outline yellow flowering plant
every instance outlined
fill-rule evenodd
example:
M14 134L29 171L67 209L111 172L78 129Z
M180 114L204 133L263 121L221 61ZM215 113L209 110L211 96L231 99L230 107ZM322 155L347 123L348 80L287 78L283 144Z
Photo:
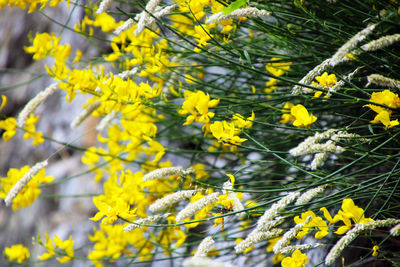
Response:
M48 265L132 265L210 266L219 265L280 266L334 265L343 257L348 265L361 265L368 261L385 265L400 261L398 254L386 252L397 245L393 237L399 235L399 157L400 53L398 48L400 21L395 1L311 1L176 0L172 1L150 0L128 2L107 0L86 3L53 1L0 1L0 7L17 7L47 18L50 24L38 29L19 20L20 27L31 30L31 34L14 37L18 30L11 32L0 52L0 63L2 70L0 116L0 197L5 203L4 259L13 264L35 264L39 260ZM16 231L21 231L19 242L26 244L32 235L39 236L30 252L26 247L9 243ZM8 53L5 49L16 46L32 60L14 60L20 52ZM48 11L49 6L61 14L68 14L69 20ZM42 246L38 255L36 246ZM61 30L50 25L62 26Z
M4 254L10 262L13 262L22 263L28 259L29 259L30 255L28 248L21 244L15 244L10 247L6 247L4 250Z

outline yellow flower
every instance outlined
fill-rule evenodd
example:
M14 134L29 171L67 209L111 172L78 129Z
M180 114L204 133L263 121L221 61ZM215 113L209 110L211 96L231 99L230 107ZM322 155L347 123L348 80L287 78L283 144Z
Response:
M276 86L277 82L277 79L273 78L270 79L270 80L265 83L266 87L264 90L265 93L270 93L274 91L279 87Z
M112 196L107 197L106 195L101 195L93 198L93 202L99 211L95 215L94 217L90 218L90 220L97 221L101 219L103 224L111 224L115 222L118 218L119 215L125 219L130 220L135 218L135 210L131 210L130 206L128 202L116 196ZM106 218L102 219L105 215Z
M267 63L265 69L273 75L277 77L281 76L290 69L292 62L281 62L284 60L281 58L274 57L270 59L273 62Z
M232 185L233 187L235 183L235 177L231 174L227 174L227 175L229 178Z
M286 257L282 260L281 265L283 267L304 267L308 262L308 257L304 254L299 251L301 250L295 250L292 254L292 256L290 257Z
M350 229L351 229L353 225L351 222L351 220L355 223L362 223L362 224L373 221L373 219L371 218L365 218L363 209L355 205L352 199L348 198L349 199L344 199L342 203L342 209L340 210L339 211L337 215L335 215L332 221L334 223L340 221L342 221L345 225L342 226L338 228L338 229L335 233L340 235L345 233Z
M24 128L26 132L24 135L24 139L34 138L33 145L35 146L40 144L44 142L44 140L41 132L36 132L35 122L36 124L37 120L38 122L39 116L35 116L31 113L28 119L26 120Z
M329 75L327 74L329 73L325 72L320 76L318 76L314 79L316 79L318 83L314 82L311 84L317 87L321 87L325 89L327 89L330 87L331 87L337 83L337 78L334 73ZM321 91L316 91L314 95L314 98L317 98L323 94L323 92ZM325 95L325 97L328 97L328 95Z
M70 236L68 240L64 241L62 241L56 234L53 240L57 248L64 250L67 255L61 258L57 258L57 260L61 263L65 263L71 260L72 260L73 256L74 256L73 243L74 243L71 236Z
M74 255L73 243L74 243L71 236L66 241L62 241L56 234L53 239L53 240L50 239L47 233L45 234L46 240L46 244L43 244L45 248L49 251L45 253L40 256L39 257L40 260L45 261L51 258L56 254L56 250L57 248L62 250L62 252L58 250L57 254L64 254L65 256L56 259L61 263L65 263L73 259ZM42 244L42 242L40 238L40 236L38 236L38 242Z
M211 132L216 139L220 142L226 142L231 144L235 146L239 145L243 142L247 140L248 139L241 138L237 135L240 134L240 130L236 128L235 127L234 123L229 123L225 121L219 122L221 121L218 121L210 125L210 128Z
M279 252L278 253L274 255L272 260L273 264L277 264L282 261L285 257L285 255Z
M90 241L94 243L93 249L89 253L88 258L97 266L102 266L99 261L103 258L118 259L122 254L129 256L132 252L130 248L135 248L141 251L140 255L146 255L139 257L140 261L148 260L154 248L151 242L147 241L149 237L144 237L142 228L137 228L130 232L126 232L122 229L128 224L109 225L101 224L99 229L94 228L94 234L89 236Z
M104 32L110 32L116 29L120 25L123 23L116 23L115 19L111 16L105 12L102 13L97 15L96 16L93 25L97 27L101 27L101 30Z
M391 108L399 108L400 106L400 99L398 95L393 93L389 90L385 90L381 92L373 92L369 100L369 101L373 102L390 107ZM391 113L391 111L381 106L377 106L372 104L369 104L365 106L367 106L373 110L377 113L380 113L381 111L386 110Z
M215 227L219 225L220 223L221 225L221 230L224 230L224 217L218 217L220 218L215 218L214 221L214 225L211 227ZM213 216L216 216L223 215L223 213L212 213Z
M209 178L210 176L210 175L205 169L205 168L204 164L199 163L192 166L192 167L195 171L195 176L197 180L203 181Z
M285 124L291 121L294 121L296 118L290 113L291 109L294 105L290 102L286 102L284 106L282 111L283 113L281 117L281 121L280 122Z
M74 64L80 62L81 59L83 54L81 50L77 50L76 52L76 56L73 61L72 63Z
M1 96L2 100L0 107L0 111L4 108L7 103L7 97L4 95Z
M198 25L194 27L195 34L192 36L196 38L198 42L198 46L203 48L204 47L208 45L207 41L209 41L213 36L212 34L211 36L209 29L209 25L205 24L201 24L203 25ZM194 49L195 52L200 52L201 50L200 48L196 47Z
M374 245L372 249L373 249L372 257L373 256L375 256L373 257L378 256L379 252L378 254L379 246L378 245Z
M334 85L337 81L337 76L336 78L335 74L329 74L329 76L327 72L324 72L321 76L317 76L315 79L317 80L319 85L326 87L330 87Z
M15 118L11 117L8 118L4 120L0 120L0 128L5 130L4 134L3 132L3 137L4 141L8 141L15 135L17 127L17 123Z
M31 205L37 198L42 192L38 185L48 183L54 180L54 177L45 176L45 169L42 169L29 181L17 196L13 199L12 203L12 207L14 211L18 209L26 207ZM26 165L19 170L12 168L7 172L7 177L0 177L0 198L5 199L8 193L15 184L29 171L30 167Z
M309 114L307 110L303 105L299 104L297 105L292 107L290 113L295 119L293 123L293 126L300 127L298 128L305 127L309 128L311 124L317 120L317 117L316 117L311 114Z
M297 223L295 224L303 223L306 219L307 217L312 216L312 218L310 222L305 225L304 226L301 231L297 234L296 238L299 239L303 238L308 232L314 228L318 229L319 231L315 234L315 238L320 239L324 237L328 234L329 234L328 227L327 223L320 217L316 216L313 211L306 211L301 214L301 217L297 216L293 220Z
M397 119L395 120L390 120L390 115L388 111L384 110L380 112L375 116L374 120L370 121L372 123L378 123L380 122L388 128L390 128L399 125L399 121Z
M254 248L254 246L253 246L246 248L243 252L243 254L245 254L253 250ZM242 238L238 238L235 240L235 244L236 244L240 243L243 239Z
M12 262L16 261L19 263L21 263L28 259L30 257L30 253L27 247L26 247L21 244L15 244L10 247L6 247L4 250L4 253L8 260Z
M214 118L214 113L207 110L216 106L219 104L219 99L213 99L211 100L209 95L201 91L195 93L187 90L184 93L185 100L182 105L182 108L177 112L182 115L192 114L188 116L184 125L188 125L194 122L197 122L205 124L209 124L210 118Z
M237 113L236 113L232 116L232 120L236 127L237 127L240 129L246 128L250 128L253 126L253 122L255 118L255 115L253 111L252 114L252 115L246 119L241 114Z
M45 234L46 240L46 244L44 244L44 246L47 250L48 252L45 253L40 256L39 257L40 260L45 261L51 258L55 255L55 249L53 244L47 233ZM38 237L38 242L41 243L42 243L39 235Z
M39 60L44 58L52 54L53 54L54 50L58 45L60 40L60 37L56 37L52 32L50 36L48 33L37 33L34 38L32 44L32 46L25 46L24 48L26 52L30 54L34 54L33 57L34 60Z
M163 146L158 142L154 140L149 140L148 142L149 146L150 147L145 149L147 155L155 155L153 162L155 163L161 160L162 156L165 154L165 150Z
M386 106L390 108L400 108L400 99L397 94L395 94L389 90L385 90L381 92L374 92L371 96L370 101ZM390 115L392 114L392 110L388 109L384 107L371 104L365 105L370 108L377 113L377 114L373 120L369 122L373 123L377 123L381 122L383 124L388 128L396 126L399 124L398 120L390 120Z

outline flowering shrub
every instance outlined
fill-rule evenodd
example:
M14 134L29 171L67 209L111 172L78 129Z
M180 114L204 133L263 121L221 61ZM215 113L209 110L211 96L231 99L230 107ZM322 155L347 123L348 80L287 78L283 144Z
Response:
M400 236L399 200L399 123L400 55L399 43L400 13L395 1L279 1L155 0L127 2L104 0L99 3L69 3L71 12L85 12L80 21L70 30L84 40L104 42L96 57L89 56L54 32L33 33L24 49L36 61L47 60L41 72L53 81L24 106L15 117L1 113L0 126L3 142L14 142L20 133L35 146L43 147L54 142L70 148L102 189L101 193L63 196L46 192L45 186L57 191L72 178L56 180L46 174L62 155L61 149L31 167L10 168L6 177L0 178L0 198L14 210L28 208L37 198L86 197L94 211L83 216L96 225L86 236L62 235L47 231L38 233L33 246L41 246L38 256L21 244L4 248L5 260L14 263L29 264L37 260L70 264L74 261L89 261L94 265L145 263L155 266L161 261L180 266L224 266L281 264L287 266L335 265L343 257L345 263L360 265L369 260L382 265L400 261L399 255L389 252L399 243L388 235ZM41 127L42 106L53 93L67 103L86 99L79 115L71 119L71 133L95 117L95 122L84 135L95 133L93 142L86 147L60 140ZM47 2L0 2L0 6L27 8L29 12L58 5L61 0ZM0 112L9 107L6 96L2 94ZM355 247L349 246L356 238L364 243Z

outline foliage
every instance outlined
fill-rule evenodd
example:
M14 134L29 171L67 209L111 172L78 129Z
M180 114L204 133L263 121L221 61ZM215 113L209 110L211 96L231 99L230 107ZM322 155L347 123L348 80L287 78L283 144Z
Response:
M78 2L70 4L85 9L86 15L73 31L89 41L101 39L108 48L99 58L87 58L71 44L62 44L56 33L37 33L25 50L35 60L52 59L54 64L43 69L55 82L68 103L79 95L89 96L82 114L75 122L76 127L89 116L100 117L101 121L94 131L98 131L98 146L75 149L83 150L82 161L93 174L94 182L103 183L103 194L93 197L93 204L99 211L90 219L100 224L87 239L90 250L85 256L74 252L72 237L64 242L56 236L52 240L46 233L46 244L40 243L49 251L39 259L47 260L58 254L58 261L89 260L96 266L116 261L149 262L168 260L177 265L206 260L205 256L236 265L243 256L250 267L259 264L290 266L320 265L326 259L308 256L298 249L284 253L276 248L312 244L306 249L320 249L325 255L340 237L356 226L399 217L400 147L399 109L400 51L399 47L400 9L397 1L319 1L315 0L263 1L178 0L174 1L119 1L105 12L111 1L103 0L98 7L92 3L82 7ZM398 253L393 252L397 242L387 231L399 221L392 225L356 233L365 239L359 247L348 246L336 259L338 265L343 255L345 265L356 266L372 261L383 266L400 261ZM9 141L17 131L25 131L25 139L34 138L33 145L56 141L36 130L35 124L38 120L33 109L25 125L19 125L13 116L0 121L4 141ZM150 211L149 206L166 195L196 189L180 198L173 196L162 211L166 216ZM17 180L12 174L2 179L0 198L4 197ZM37 2L6 2L0 4L35 10ZM201 239L212 236L214 249L202 247ZM153 171L163 176L149 180L142 177ZM47 187L59 184L46 179ZM324 240L322 249L312 246ZM132 223L133 231L123 231ZM19 262L23 257L8 257ZM107 39L96 35L100 30ZM379 81L373 75L385 76ZM171 162L176 156L181 163ZM316 230L314 238L308 233Z

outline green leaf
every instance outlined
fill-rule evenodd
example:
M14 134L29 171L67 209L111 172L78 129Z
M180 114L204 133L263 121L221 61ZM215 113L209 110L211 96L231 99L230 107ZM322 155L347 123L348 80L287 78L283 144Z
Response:
M230 6L224 8L223 11L223 15L226 15L241 7L245 4L246 4L247 1L245 0L237 0L233 2L229 5Z

